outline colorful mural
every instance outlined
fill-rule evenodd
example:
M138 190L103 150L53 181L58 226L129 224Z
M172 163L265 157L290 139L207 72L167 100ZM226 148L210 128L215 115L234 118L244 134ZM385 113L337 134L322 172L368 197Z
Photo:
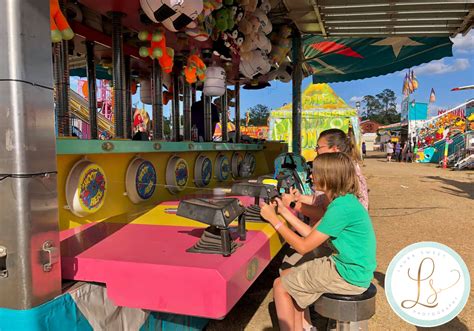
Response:
M313 160L316 155L314 150L320 133L328 129L335 128L340 129L347 133L352 126L356 139L357 144L360 140L360 129L358 123L357 111L346 104L332 89L328 84L311 84L304 92L302 96L302 107L301 144L303 158L307 160ZM292 137L292 105L290 103L277 110L272 111L269 120L269 140L277 140L286 141L289 145L291 151Z

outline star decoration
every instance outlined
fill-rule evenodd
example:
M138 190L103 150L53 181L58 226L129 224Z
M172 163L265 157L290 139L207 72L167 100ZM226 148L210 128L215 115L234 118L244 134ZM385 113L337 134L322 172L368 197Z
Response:
M384 39L383 39L372 44L370 45L373 46L391 46L393 50L395 57L398 58L398 56L403 46L420 46L425 44L423 44L413 40L408 37L388 37Z

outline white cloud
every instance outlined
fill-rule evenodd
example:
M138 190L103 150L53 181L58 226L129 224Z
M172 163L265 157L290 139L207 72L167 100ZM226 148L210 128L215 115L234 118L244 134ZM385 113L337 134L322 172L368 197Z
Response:
M468 59L464 58L458 58L454 62L450 64L445 62L445 59L438 60L432 61L426 64L424 64L414 69L415 75L430 75L443 74L452 72L463 71L470 68L470 63Z
M467 34L468 35L463 36L459 33L455 38L451 38L452 42L454 43L453 50L459 53L465 53L463 54L474 52L474 29Z
M355 96L351 97L349 101L353 103L357 102L361 102L364 98L363 96Z

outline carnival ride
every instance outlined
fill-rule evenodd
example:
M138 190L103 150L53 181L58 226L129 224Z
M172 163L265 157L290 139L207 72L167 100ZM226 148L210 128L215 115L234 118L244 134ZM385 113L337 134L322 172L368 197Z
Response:
M474 5L444 2L434 5L439 10L452 9L453 23L440 29L431 26L438 16L421 4L405 2L380 4L388 9L386 13L361 1L354 1L349 6L320 1L318 5L308 1L187 1L171 2L167 0L82 0L60 4L55 0L8 0L0 3L0 11L6 16L0 30L1 50L1 126L8 143L0 145L2 209L0 247L0 330L70 329L83 330L107 328L151 329L182 328L203 329L207 318L224 318L284 244L271 225L263 222L245 222L246 236L242 236L228 204L220 204L210 198L224 196L235 180L244 180L272 173L274 159L288 147L283 143L240 144L240 121L236 121L235 143L228 143L227 116L222 116L221 143L211 143L211 97L221 97L222 113L227 113L229 86L234 85L236 118L240 118L240 87L266 87L273 78L293 82L292 123L292 148L295 155L301 153L301 83L303 75L312 75L316 82L340 81L375 76L451 55L451 43L448 37L468 31ZM221 230L230 231L230 256L187 252L202 239L209 247L219 234L205 230L208 225L179 215L179 202L189 198L209 198L205 205L227 218ZM131 141L133 122L131 98L134 83L138 81L153 110L152 141ZM88 79L88 112L86 118L85 102L69 91L69 61L84 60L82 69ZM204 95L204 143L191 141L191 103L200 89ZM102 115L98 114L97 80L111 76L113 88L112 103ZM90 125L90 139L72 139L71 114ZM171 141L164 141L163 104L171 100ZM332 18L342 12L365 19L342 24L339 28ZM101 141L99 132L109 121L113 123L113 140ZM411 31L409 23L413 15L426 19L416 32ZM254 198L239 196L232 203L249 208ZM373 29L381 20L388 22L375 36ZM179 131L181 112L183 116L183 138ZM371 23L365 18L369 13L375 20ZM53 41L53 60L48 46ZM56 117L58 137L54 135Z

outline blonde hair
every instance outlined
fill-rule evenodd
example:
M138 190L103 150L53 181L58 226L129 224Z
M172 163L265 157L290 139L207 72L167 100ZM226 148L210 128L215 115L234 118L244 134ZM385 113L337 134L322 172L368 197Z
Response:
M313 179L325 192L329 192L332 199L348 194L353 194L357 196L359 189L359 184L353 162L347 154L343 152L337 152L333 153L327 153L319 155L313 160Z

